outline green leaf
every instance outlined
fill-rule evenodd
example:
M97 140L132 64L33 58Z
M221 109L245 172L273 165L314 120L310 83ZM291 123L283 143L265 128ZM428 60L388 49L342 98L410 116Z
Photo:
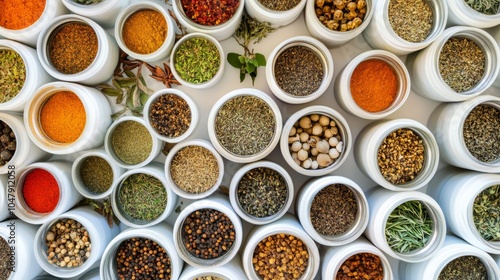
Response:
M121 110L112 114L111 116L113 120L115 120L126 113L127 109L128 108L125 108Z
M266 66L266 60L264 55L260 53L256 53L255 56L255 61L256 59L260 67L261 66Z
M117 89L122 90L122 88L120 84L116 81L117 80L113 78L112 81L113 86Z
M260 66L257 60L255 59L249 59L248 63L254 65L255 67L259 67Z
M243 82L244 81L246 76L246 72L244 71L240 71L240 82Z
M254 72L256 70L256 66L251 63L248 63L246 66L246 72L250 73L250 74Z
M130 87L136 85L136 79L134 78L117 78L116 81L119 85L119 86L124 87Z
M113 96L118 96L122 95L122 92L119 91L113 88L105 88L101 89L101 92L106 95L108 96L115 97Z
M236 68L240 68L242 65L241 61L240 63L239 55L235 53L228 53L227 58L227 62L228 60L229 64Z
M240 62L242 65L246 64L246 62L248 59L248 58L242 55L239 55L238 58Z
M135 77L135 75L132 71L128 70L126 70L123 72L127 75L126 76L130 78Z
M142 91L140 93L140 104L143 105L146 103L149 97L149 95L148 95Z
M257 71L249 73L252 80L252 84L253 86L257 75Z

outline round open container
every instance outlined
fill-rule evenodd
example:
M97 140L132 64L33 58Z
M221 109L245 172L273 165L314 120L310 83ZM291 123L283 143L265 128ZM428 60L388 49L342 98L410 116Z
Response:
M103 144L104 134L111 123L111 109L108 101L105 96L96 89L76 84L64 82L54 82L43 85L35 92L32 99L25 105L24 114L24 124L31 140L41 149L53 154L62 155L69 154L89 149L95 148ZM50 138L44 130L40 119L43 108L50 98L61 92L69 92L74 93L82 104L85 112L85 123L83 129L77 139L70 143L59 142ZM64 109L63 103L57 103L56 109L60 104L63 108L66 117L72 110L68 108ZM77 118L74 115L70 118L66 118L67 121ZM51 110L55 115L56 110Z
M241 265L241 258L237 254L233 259L223 266L219 266L215 268L208 267L204 268L198 268L188 265L185 266L182 273L179 278L179 280L189 280L198 279L204 277L217 277L223 280L240 279L246 279L246 276Z
M289 9L279 10L275 10L265 6L258 0L245 0L245 9L250 16L260 22L269 22L272 26L277 27L284 26L289 24L296 20L301 14L306 4L307 0L299 0L295 6Z
M448 22L448 25L460 25L471 26L479 28L488 28L496 26L500 24L500 15L497 11L490 15L485 14L477 11L467 4L467 2L462 0L450 0L445 2L448 6L449 14L447 18Z
M80 4L73 0L62 0L61 2L72 12L89 18L95 21L100 25L106 28L113 27L116 18L119 12L129 4L129 0L108 0L100 1L94 4Z

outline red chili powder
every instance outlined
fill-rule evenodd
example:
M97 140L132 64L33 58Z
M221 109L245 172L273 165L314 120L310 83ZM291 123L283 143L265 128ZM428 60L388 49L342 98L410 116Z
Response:
M40 213L48 213L54 210L59 200L60 190L57 181L51 173L42 169L34 169L27 174L23 186L23 196L26 203L31 210Z
M46 0L0 0L0 26L5 27L3 28L14 30L18 30L26 28L30 26L38 20L42 14L45 8L46 4Z

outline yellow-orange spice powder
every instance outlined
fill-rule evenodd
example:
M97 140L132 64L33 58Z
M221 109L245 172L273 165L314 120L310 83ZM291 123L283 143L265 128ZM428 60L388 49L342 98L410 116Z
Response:
M161 47L165 40L167 32L167 24L163 15L159 12L151 10L141 10L128 17L124 24L122 31L122 37L125 44L131 51L141 54L146 54L153 53Z
M0 26L12 30L18 30L26 28L30 26L38 20L42 14L45 8L46 4L46 0L0 0Z
M62 91L56 93L47 99L43 105L40 112L40 123L43 130L48 137L57 142L64 143L71 143L77 140L84 130L86 122L86 114L84 106L80 99L75 93L68 91Z

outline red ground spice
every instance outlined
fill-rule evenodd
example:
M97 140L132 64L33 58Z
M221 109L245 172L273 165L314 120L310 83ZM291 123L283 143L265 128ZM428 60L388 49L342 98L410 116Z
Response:
M203 25L210 26L222 24L228 21L235 13L238 8L240 1L238 0L200 0L196 1L188 0L181 0L181 4L186 16L196 23Z
M54 176L48 171L39 168L31 171L26 175L22 190L24 199L28 207L32 210L39 213L48 213L54 210L59 201L60 192L58 184Z

